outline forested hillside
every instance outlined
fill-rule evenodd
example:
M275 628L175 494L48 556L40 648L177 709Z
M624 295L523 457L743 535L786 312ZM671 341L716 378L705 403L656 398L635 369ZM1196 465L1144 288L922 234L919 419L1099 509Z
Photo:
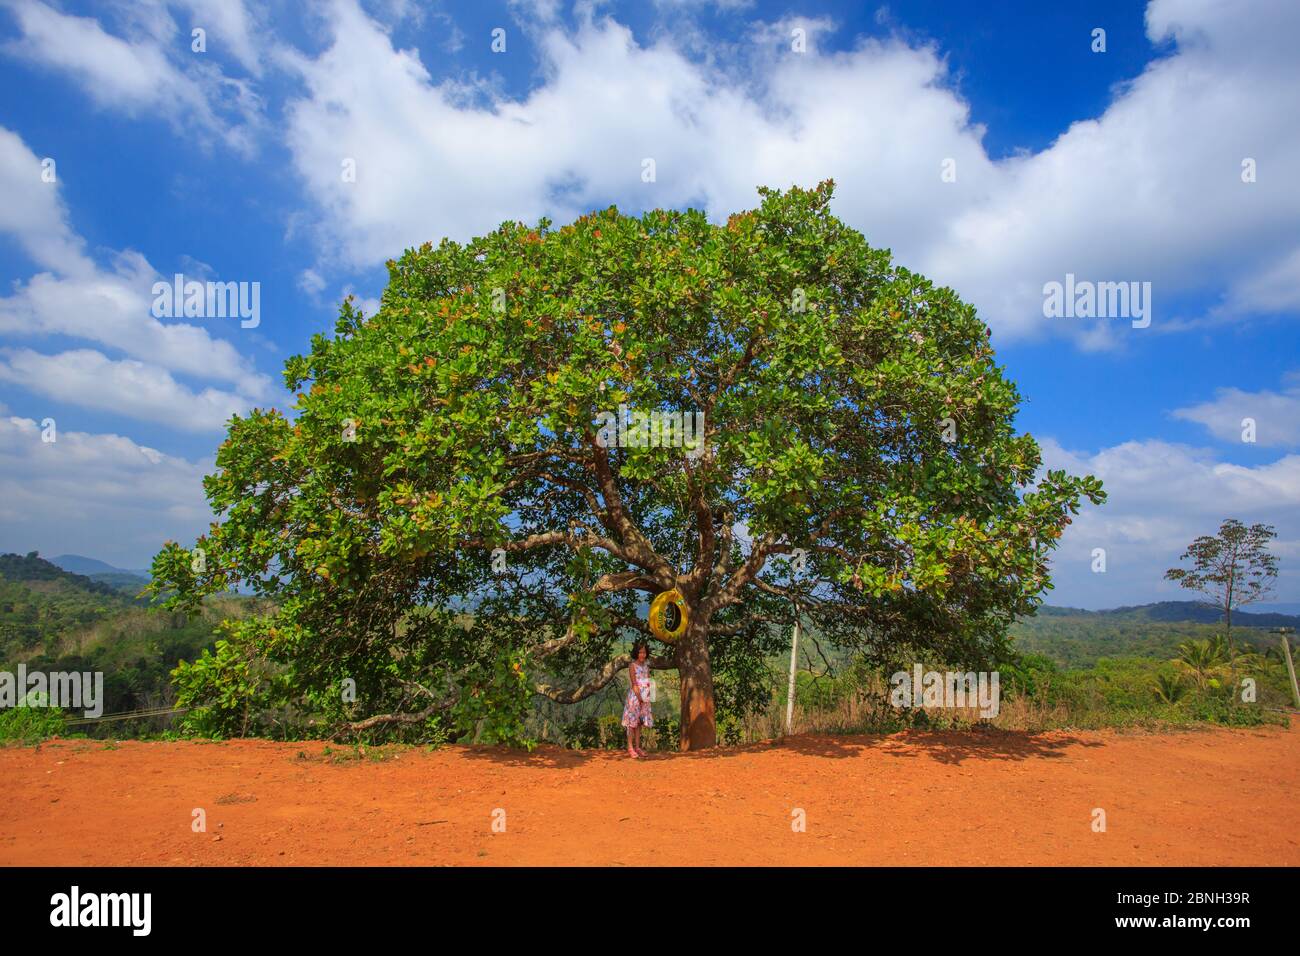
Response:
M223 618L247 616L253 604L249 599L231 596L208 601L200 617L188 621L184 615L153 610L131 592L62 569L36 555L0 554L0 670L12 670L21 662L30 670L57 671L102 671L105 675L105 714L168 704L175 698L168 675L180 660L193 660L203 647L213 647L217 625Z
M1010 630L1016 646L1022 652L1042 654L1066 667L1089 667L1101 658L1140 657L1167 659L1177 656L1179 643L1189 640L1208 639L1223 631L1219 612L1193 602L1164 602L1135 607L1096 611L1045 606L1034 616L1021 619ZM1278 645L1278 637L1272 629L1300 625L1300 618L1286 615L1235 613L1232 630L1235 642L1261 650Z

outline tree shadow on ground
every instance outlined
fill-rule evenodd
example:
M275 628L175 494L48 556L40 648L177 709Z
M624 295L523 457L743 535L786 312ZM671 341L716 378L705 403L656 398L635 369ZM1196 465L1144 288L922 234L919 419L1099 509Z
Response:
M906 731L892 734L839 736L829 735L799 735L782 739L777 746L805 755L838 758L857 756L869 750L904 759L927 757L940 763L957 765L968 759L1023 760L1038 758L1058 759L1065 756L1068 749L1074 747L1102 747L1104 743L1060 732L1040 733L983 728L964 731Z
M837 759L852 758L871 751L903 759L926 757L940 763L957 765L968 759L1001 760L1056 759L1066 756L1069 748L1099 748L1105 743L1061 732L1039 733L982 728L963 731L907 731L889 734L860 735L804 734L735 747L723 747L701 752L649 751L639 764L681 760L712 760L745 756L768 751L787 750L801 755ZM512 766L554 769L574 769L594 760L629 760L621 750L609 749L574 750L552 745L542 745L533 751L478 745L457 746L463 757Z
M635 761L627 757L625 748L568 749L552 744L540 745L532 752L518 748L509 748L478 744L472 745L451 745L461 756L471 759L484 760L509 766L567 769L581 766L593 760L604 760L644 764L685 759L711 760L741 756L760 750L772 749L773 743L746 744L739 747L718 747L712 750L684 753L674 750L648 750L645 757Z
M509 766L561 769L572 769L583 765L594 759L604 759L606 755L617 757L622 751L607 749L569 749L553 744L541 744L531 752L523 748L480 744L453 744L446 748L468 759L488 761Z

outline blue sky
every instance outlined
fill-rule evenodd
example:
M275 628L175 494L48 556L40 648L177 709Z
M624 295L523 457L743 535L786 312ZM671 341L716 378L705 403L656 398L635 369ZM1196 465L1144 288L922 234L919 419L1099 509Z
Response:
M285 406L280 363L331 326L339 298L350 291L372 308L382 289L384 260L412 243L480 234L504 219L570 218L613 202L627 211L697 204L716 219L755 203L754 187L837 179L836 212L908 266L958 290L990 323L1000 357L1027 400L1019 423L1042 441L1049 464L1100 475L1112 500L1075 523L1056 558L1053 603L1103 607L1183 596L1159 579L1187 542L1229 516L1275 524L1283 569L1276 600L1300 602L1300 387L1296 320L1300 307L1300 73L1289 46L1300 23L1295 4L1159 0L1153 3L639 3L635 4L334 2L320 5L203 0L87 4L0 0L0 356L0 549L80 553L139 568L165 538L191 539L209 521L199 488L228 415L256 404ZM261 283L260 325L248 329L229 319L153 319L149 286L179 271L191 278ZM1153 320L1046 318L1042 286L1070 273L1095 282L1151 282ZM656 159L656 182L640 181L643 158ZM43 419L55 419L58 441L40 441ZM1241 440L1242 418L1256 419L1256 442ZM1091 570L1096 547L1106 549L1107 573ZM206 51L191 50L193 27L206 30ZM341 182L342 161L355 162L357 182ZM55 182L41 181L44 158L55 160ZM1105 52L1093 52L1093 29L1105 29ZM493 30L505 30L505 52L492 52ZM1255 182L1241 179L1245 159L1255 161Z

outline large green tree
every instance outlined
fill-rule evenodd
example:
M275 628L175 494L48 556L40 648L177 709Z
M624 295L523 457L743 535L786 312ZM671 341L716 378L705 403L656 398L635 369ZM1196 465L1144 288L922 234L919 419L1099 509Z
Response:
M652 664L680 674L681 749L710 748L716 741L715 703L734 712L768 693L761 658L779 647L795 601L826 640L882 661L903 645L955 661L987 660L1002 648L1007 623L1034 608L1049 583L1046 559L1083 498L1104 500L1098 480L1042 470L1038 445L1012 427L1020 397L994 360L987 328L956 295L901 267L829 212L830 182L813 189L761 190L761 206L715 226L699 211L652 211L637 219L610 208L559 228L511 223L466 244L425 245L392 262L379 313L366 318L344 303L334 337L315 336L309 354L288 360L285 380L298 394L295 416L259 410L233 420L205 489L219 519L192 550L170 543L155 560L156 587L178 606L240 583L278 601L278 614L241 632L241 651L275 663L286 683L323 708L343 678L357 681L357 703L334 717L352 727L418 721L474 699L473 715L515 706L510 675L557 702L578 701L602 689L627 667L626 637L647 634L645 602L673 587L684 596L690 624L675 641L652 641ZM642 447L608 425L638 412L700 415L701 444Z

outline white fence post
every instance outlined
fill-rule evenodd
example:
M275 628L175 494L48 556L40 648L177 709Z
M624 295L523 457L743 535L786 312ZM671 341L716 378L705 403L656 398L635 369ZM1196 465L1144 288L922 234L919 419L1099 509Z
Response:
M800 617L797 603L795 609L796 615L793 630L790 668L789 675L786 721L786 735L792 733L792 724L796 682L797 650L800 633Z

